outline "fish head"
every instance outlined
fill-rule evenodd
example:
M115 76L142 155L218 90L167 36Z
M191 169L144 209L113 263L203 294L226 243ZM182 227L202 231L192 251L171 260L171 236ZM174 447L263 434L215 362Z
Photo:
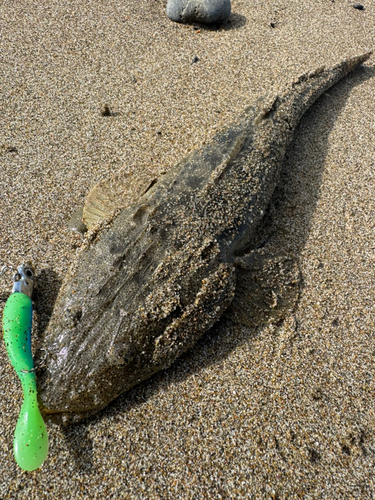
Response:
M176 358L194 344L199 337L217 321L232 299L234 287L234 271L221 264L219 244L211 238L205 239L192 238L178 248L168 241L168 232L159 224L157 229L150 227L134 235L130 231L120 230L121 219L99 241L80 254L77 265L70 270L62 286L42 344L47 353L45 364L37 373L39 402L43 415L47 420L58 423L73 423L99 411L121 394L160 370L169 367Z
M145 362L147 338L147 321L142 315L142 299L137 300L137 281L131 276L129 280L125 269L109 272L105 279L104 274L105 262L95 274L95 263L80 274L65 281L56 302L53 314L47 329L43 347L47 352L47 359L37 374L39 400L42 412L47 420L57 423L71 423L98 411L125 390L135 384L140 376L140 366ZM86 268L84 262L80 269Z

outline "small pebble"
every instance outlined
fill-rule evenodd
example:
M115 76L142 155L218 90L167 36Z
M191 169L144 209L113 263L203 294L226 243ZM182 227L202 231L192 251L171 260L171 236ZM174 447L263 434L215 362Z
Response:
M183 23L190 23L197 22L209 25L222 23L228 20L231 12L231 5L230 0L168 0L166 12L169 19L176 22Z
M108 105L105 105L103 110L101 111L101 115L107 117L112 115L112 114Z
M360 10L364 10L364 6L361 4L355 4L352 6L356 9Z
M199 60L200 60L198 56L195 55L192 60L192 64L199 62Z

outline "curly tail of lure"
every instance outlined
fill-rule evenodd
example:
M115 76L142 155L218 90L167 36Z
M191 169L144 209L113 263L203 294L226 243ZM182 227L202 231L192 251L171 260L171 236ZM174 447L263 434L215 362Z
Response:
M15 431L14 440L14 454L17 464L24 470L31 471L40 467L48 455L48 436L45 424L38 408L36 379L31 350L32 305L31 296L33 287L34 273L31 265L24 264L19 266L14 276L13 290L6 303L3 314L3 326L5 345L12 364L22 384L24 399Z

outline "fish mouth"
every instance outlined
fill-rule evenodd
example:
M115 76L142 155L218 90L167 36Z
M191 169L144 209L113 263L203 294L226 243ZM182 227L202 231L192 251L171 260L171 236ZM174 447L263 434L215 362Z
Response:
M39 402L39 408L45 422L51 424L62 426L66 426L80 423L84 420L97 413L97 410L89 412L82 413L62 411L49 410L48 408L43 407L43 403Z
M97 413L106 406L106 402L97 399L89 390L85 398L83 392L77 393L75 389L65 390L60 389L65 386L64 377L59 377L59 384L52 383L48 373L43 373L37 377L38 393L38 403L41 414L46 422L63 426L78 423L87 418Z
M108 405L110 401L117 398L123 391L119 381L128 381L128 389L137 382L134 378L136 360L133 349L117 349L115 344L109 353L101 346L107 354L103 356L101 350L94 349L79 353L73 352L74 356L65 355L67 350L67 346L59 346L56 350L52 348L43 367L39 368L37 374L38 402L41 413L47 422L62 425L68 425L77 423L99 412Z

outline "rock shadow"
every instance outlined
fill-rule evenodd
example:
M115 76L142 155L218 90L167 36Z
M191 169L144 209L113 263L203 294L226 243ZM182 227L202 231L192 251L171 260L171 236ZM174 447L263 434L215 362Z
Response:
M247 18L243 15L232 12L228 20L223 23L220 23L211 25L207 25L196 22L190 24L195 28L193 29L198 29L202 31L216 31L220 30L229 31L239 29L245 26L247 22Z
M247 22L247 18L244 16L240 14L232 12L228 20L223 26L225 30L234 30L239 29L245 26Z

